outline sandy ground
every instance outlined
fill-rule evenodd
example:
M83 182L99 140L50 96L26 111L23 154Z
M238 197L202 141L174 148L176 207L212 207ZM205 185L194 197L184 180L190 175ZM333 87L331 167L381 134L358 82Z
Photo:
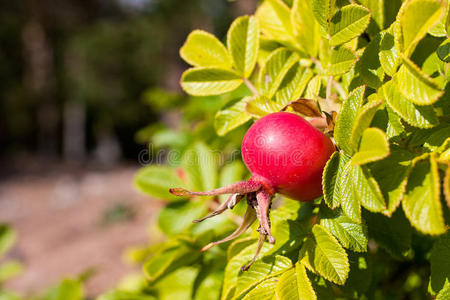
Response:
M10 223L18 232L18 244L8 256L22 261L26 267L23 274L7 283L7 288L26 294L40 292L64 277L74 277L92 267L98 270L87 282L86 288L88 296L93 296L113 286L125 274L137 268L124 263L123 252L129 246L146 244L149 240L149 226L153 226L160 203L138 193L132 185L132 179L137 167L122 166L107 170L84 170L64 167L27 174L14 175L0 181L0 221Z

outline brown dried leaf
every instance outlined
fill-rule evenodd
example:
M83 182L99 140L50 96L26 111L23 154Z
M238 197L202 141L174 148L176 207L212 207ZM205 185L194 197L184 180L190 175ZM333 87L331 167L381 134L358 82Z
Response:
M283 110L290 106L293 110L308 117L321 117L322 115L318 105L316 101L308 99L302 98L299 99L294 101L289 102L284 108Z

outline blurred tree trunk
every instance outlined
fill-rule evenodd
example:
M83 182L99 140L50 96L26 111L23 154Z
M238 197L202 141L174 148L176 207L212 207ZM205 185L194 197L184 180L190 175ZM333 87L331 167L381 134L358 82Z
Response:
M32 92L37 105L38 141L38 150L41 154L48 155L57 155L58 149L58 125L59 119L58 108L54 99L55 81L53 54L52 46L48 38L43 22L42 10L40 6L41 1L27 0L23 2L24 6L26 20L22 32L22 39L24 52L25 70L25 85L29 87Z

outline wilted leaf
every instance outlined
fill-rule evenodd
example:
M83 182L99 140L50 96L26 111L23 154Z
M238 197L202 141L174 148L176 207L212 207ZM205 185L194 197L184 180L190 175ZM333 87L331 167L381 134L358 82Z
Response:
M287 109L287 107L291 107L294 111L304 115L308 117L321 117L322 115L318 105L316 101L308 99L302 98L299 99L294 101L289 102L286 106Z

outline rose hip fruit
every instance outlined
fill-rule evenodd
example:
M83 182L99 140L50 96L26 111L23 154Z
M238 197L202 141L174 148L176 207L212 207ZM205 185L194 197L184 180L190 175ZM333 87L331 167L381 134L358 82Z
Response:
M248 181L237 182L228 186L205 192L191 192L180 188L170 189L171 193L179 196L194 195L213 195L230 194L229 198L211 214L195 222L200 222L207 218L220 214L228 208L232 209L241 199L246 198L248 205L242 224L231 235L224 239L205 246L202 250L206 250L215 245L234 239L247 230L255 220L259 219L259 238L257 252L249 265L242 267L246 271L255 260L266 238L269 237L269 243L274 243L276 239L271 235L269 214L272 197L276 192L295 200L302 201L311 201L322 195L322 172L327 161L335 150L334 146L330 138L314 127L308 122L296 114L285 112L278 112L266 116L260 119L252 125L244 137L241 147L242 157L252 176Z

